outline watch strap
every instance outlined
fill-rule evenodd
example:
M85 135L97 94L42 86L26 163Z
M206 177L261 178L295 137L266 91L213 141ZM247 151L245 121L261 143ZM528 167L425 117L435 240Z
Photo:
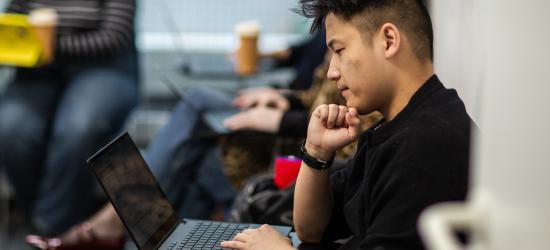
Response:
M301 146L300 151L300 155L299 155L303 162L304 163L310 167L317 170L325 170L330 168L334 159L334 154L332 157L329 161L324 161L316 158L310 155L307 151L305 147L305 141L304 141Z

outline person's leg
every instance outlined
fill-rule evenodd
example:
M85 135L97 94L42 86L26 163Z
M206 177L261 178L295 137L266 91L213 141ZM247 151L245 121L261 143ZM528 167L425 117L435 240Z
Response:
M5 167L8 178L14 188L16 201L23 209L29 209L36 195L37 185L41 177L41 168L46 148L49 124L58 98L62 88L59 82L54 81L54 76L45 70L18 69L14 81L10 83L4 93L0 98L0 166Z
M212 198L213 202L217 204L230 202L235 197L235 191L228 178L225 174L223 168L223 156L220 147L217 145L213 145L205 154L201 163L199 172L197 182L208 196Z
M86 219L93 211L93 194L95 180L85 163L86 159L120 130L130 112L137 103L137 85L134 78L117 70L109 68L90 68L79 72L69 83L60 101L57 114L54 119L51 137L45 161L43 181L40 183L39 194L34 211L34 220L39 228L49 235L57 235L67 230L73 225Z
M148 148L145 158L157 180L162 181L168 178L167 175L172 175L176 170L173 168L180 168L181 165L189 165L189 163L197 160L197 157L201 157L203 153L200 146L196 144L201 142L197 140L191 145L191 140L197 126L200 122L202 113L208 111L228 109L231 105L232 97L226 93L211 89L203 88L193 88L186 92L185 96L186 98L179 102L173 110L170 118L167 124L160 130L152 141ZM173 163L177 160L177 164Z
M201 116L203 112L219 110L225 110L231 107L232 97L226 93L215 90L203 88L190 89L186 94L186 99L182 100L175 108L168 123L162 128L152 142L145 157L151 169L170 201L182 217L203 219L208 218L218 197L222 196L226 199L228 193L232 193L231 185L223 185L228 183L227 178L223 175L222 162L219 158L211 158L211 152L217 148L215 141L202 139L193 137L193 133L201 129L196 127L202 125ZM215 197L201 187L205 186L198 183L211 174L215 176L209 184L213 184L210 190L216 189L219 195Z
M228 178L223 171L223 162L220 148L215 144L209 146L203 150L202 158L194 166L197 170L191 184L186 192L178 191L178 187L174 185L170 191L175 192L174 195L179 195L178 202L173 204L177 210L180 217L200 219L209 219L212 215L216 207L222 205L229 204L235 196L235 192Z

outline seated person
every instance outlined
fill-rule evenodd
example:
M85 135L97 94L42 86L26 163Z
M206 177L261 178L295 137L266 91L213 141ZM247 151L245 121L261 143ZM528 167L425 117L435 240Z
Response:
M145 159L170 200L181 217L201 219L209 219L219 206L229 207L235 194L234 187L222 169L222 155L217 144L211 140L194 136L201 126L202 113L207 111L224 110L233 105L248 111L247 114L256 112L264 115L261 124L250 121L244 121L242 116L237 116L235 121L230 124L253 124L246 128L278 135L280 120L286 120L288 124L281 133L289 136L306 135L308 111L303 108L304 104L291 94L282 94L290 91L263 88L243 90L233 101L231 96L223 92L205 88L193 88L186 93L187 98L176 105L168 122L158 133L145 154ZM124 235L124 229L112 206L108 204L86 221L59 235L64 246L85 244L89 241L116 241ZM305 44L321 43L322 47L312 45L291 47L291 54L298 53L307 57L300 60L288 55L277 57L300 61L312 61L307 64L319 65L315 61L323 59L325 49L323 32L323 42L316 38ZM307 79L318 82L322 80L311 76ZM321 55L311 56L311 53L323 52ZM301 87L313 85L307 83ZM234 130L242 129L235 126ZM61 241L55 240L55 245ZM245 119L251 117L246 114ZM326 76L326 71L321 76ZM299 128L295 127L300 122ZM244 180L244 176L238 179Z
M91 215L101 203L94 199L95 178L91 175L85 164L86 159L102 145L119 132L131 110L137 105L138 97L137 57L134 42L134 24L135 0L52 1L48 0L11 0L6 12L27 14L38 8L53 8L59 17L56 29L54 56L49 64L36 68L15 68L15 76L0 97L0 166L5 167L10 182L13 186L17 206L23 209L37 232L47 235L58 235Z
M315 28L325 21L328 45L333 54L327 77L334 80L346 102L346 106L321 105L312 113L303 149L303 161L296 185L294 200L294 225L298 236L303 242L328 243L344 239L340 249L424 249L417 231L416 222L419 215L426 207L438 202L464 200L468 186L468 171L471 122L463 103L454 90L446 89L433 72L432 59L433 34L429 14L420 1L412 0L351 1L341 0L302 0L303 14L314 19ZM221 243L222 247L237 249L292 249L289 239L281 235L270 226L265 225L258 229L248 229L236 235L233 240ZM327 169L336 150L358 139L358 151L346 167L331 174ZM370 113L379 110L386 118L363 133L360 129L358 115Z
M248 90L233 101L229 95L222 92L204 88L197 88L189 91L187 100L178 104L173 111L168 123L159 131L149 147L144 157L168 198L181 217L200 219L209 219L218 205L230 206L235 195L235 183L243 183L246 173L235 173L238 180L234 180L233 176L227 176L223 168L223 160L219 145L212 140L193 136L200 129L202 111L224 110L235 101L236 105L243 100L243 96L253 93L261 96L253 109L268 113L280 113L279 120L262 119L260 124L250 120L247 114L244 118L237 117L239 124L253 124L248 129L256 128L260 131L281 135L279 128L283 114L288 114L299 111L283 111L290 107L289 101L277 90L269 89ZM53 246L62 242L63 246L96 244L92 241L99 239L104 242L115 242L124 235L124 228L111 204L108 204L85 222L78 225L60 236L59 240L52 240ZM293 125L288 126L288 135L306 134L308 113L305 109L305 117L301 119L303 131L298 132L293 129ZM278 102L277 108L270 104L270 108L263 106L273 102ZM292 119L292 124L300 123L299 119ZM251 109L243 113L255 113ZM268 165L260 169L265 172ZM261 101L267 99L271 100L267 102ZM268 115L269 118L278 118Z

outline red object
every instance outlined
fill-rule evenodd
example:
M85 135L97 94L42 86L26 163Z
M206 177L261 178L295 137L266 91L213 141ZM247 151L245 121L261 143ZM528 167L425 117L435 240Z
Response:
M281 157L276 157L275 164L274 184L280 189L284 189L286 188L295 181L298 175L302 160L293 156L279 156Z

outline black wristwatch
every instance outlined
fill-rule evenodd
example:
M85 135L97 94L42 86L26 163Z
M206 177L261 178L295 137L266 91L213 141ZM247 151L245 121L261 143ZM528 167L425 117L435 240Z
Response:
M332 164L334 159L334 154L332 157L329 161L326 161L320 160L312 156L306 151L305 146L305 141L304 141L301 146L299 156L305 164L314 169L319 170L326 170L330 168Z

